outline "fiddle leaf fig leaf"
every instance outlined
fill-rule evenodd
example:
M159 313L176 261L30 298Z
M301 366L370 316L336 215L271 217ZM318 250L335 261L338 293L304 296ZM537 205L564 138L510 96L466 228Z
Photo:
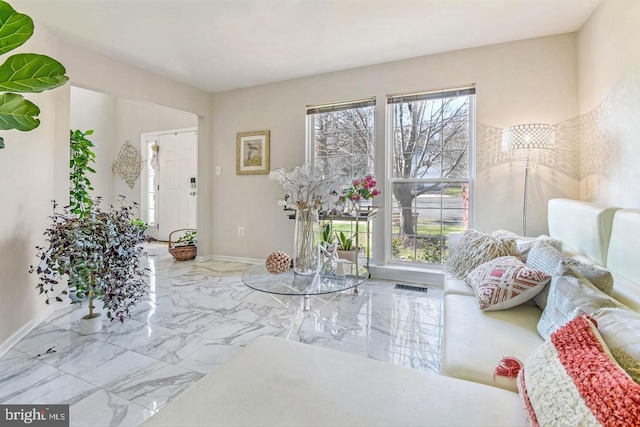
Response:
M64 85L68 80L64 66L56 60L45 55L29 53L25 54L17 54L10 57L0 66L0 91L8 91L37 93Z
M33 20L28 16L17 12L7 3L1 0L0 5L0 55L8 52L16 48L24 43L32 36L34 29Z
M14 129L22 131L29 131L34 129L40 124L40 120L35 117L40 114L40 109L33 103L20 95L11 93L0 94L0 129L5 130Z

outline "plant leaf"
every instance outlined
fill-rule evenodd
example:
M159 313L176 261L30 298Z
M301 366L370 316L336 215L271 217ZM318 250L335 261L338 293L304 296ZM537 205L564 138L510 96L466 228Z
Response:
M28 16L23 14L18 13L7 3L1 0L0 5L0 55L8 52L16 48L24 43L30 38L33 33L34 27L32 19Z
M0 149L1 149L5 148L4 139L5 138L0 137Z
M39 126L40 120L35 117L41 112L37 106L20 95L11 93L0 94L0 129L4 130L15 129L22 131L29 131L34 129Z
M64 85L68 80L64 66L56 60L45 55L30 53L25 54L17 54L10 57L0 66L0 90L7 91L37 93Z

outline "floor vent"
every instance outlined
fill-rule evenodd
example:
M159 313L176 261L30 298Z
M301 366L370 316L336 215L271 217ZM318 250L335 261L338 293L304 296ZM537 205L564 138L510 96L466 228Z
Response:
M428 290L428 288L427 287L415 286L399 284L395 284L395 289L408 290L421 292L425 292L425 294Z

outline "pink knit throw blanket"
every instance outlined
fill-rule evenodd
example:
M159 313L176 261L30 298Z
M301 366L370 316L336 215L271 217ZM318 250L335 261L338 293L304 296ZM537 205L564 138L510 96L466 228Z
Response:
M584 317L578 317L568 323L557 331L525 361L524 367L518 375L518 387L529 422L534 426L561 425L602 426L640 426L640 385L634 382L619 366L612 357L592 321Z

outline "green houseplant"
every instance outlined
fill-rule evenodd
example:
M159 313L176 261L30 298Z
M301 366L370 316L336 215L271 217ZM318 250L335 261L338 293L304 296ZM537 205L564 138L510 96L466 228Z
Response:
M62 276L67 276L78 298L88 297L89 313L82 319L91 320L99 317L100 313L94 313L94 298L101 298L108 319L122 321L129 316L130 309L146 295L148 288L146 281L147 270L141 265L145 252L141 244L145 241L144 227L133 219L133 212L136 206L125 202L122 195L122 199L119 206L103 210L100 205L102 200L95 197L83 216L78 216L71 212L68 206L59 211L55 202L52 217L52 223L44 233L47 244L36 248L40 263L36 266L31 266L30 272L35 272L39 277L38 290L45 295L47 305L51 299L62 301L60 295L68 295L68 286L61 287Z
M354 236L353 235L349 237L342 231L337 234L338 238L338 246L337 253L339 258L348 260L354 263L358 262L357 261L357 249L353 243Z
M334 237L333 229L331 221L327 221L321 228L321 244L332 245L333 245L335 240Z
M96 172L89 164L95 163L95 154L92 149L97 145L85 137L93 134L93 130L88 130L84 132L77 130L70 130L70 148L71 152L70 167L70 181L71 185L70 190L70 211L79 217L83 217L91 206L92 200L89 192L94 190L87 174Z
M40 113L39 107L15 92L24 93L38 93L64 85L68 80L64 66L57 61L45 55L30 53L23 53L10 56L0 67L0 93L0 117L0 130L15 129L21 131L30 131L39 126L40 121L37 117ZM7 2L0 0L0 56L9 52L24 44L32 36L34 29L33 21L29 16L16 12ZM4 148L4 139L0 136L0 148Z

